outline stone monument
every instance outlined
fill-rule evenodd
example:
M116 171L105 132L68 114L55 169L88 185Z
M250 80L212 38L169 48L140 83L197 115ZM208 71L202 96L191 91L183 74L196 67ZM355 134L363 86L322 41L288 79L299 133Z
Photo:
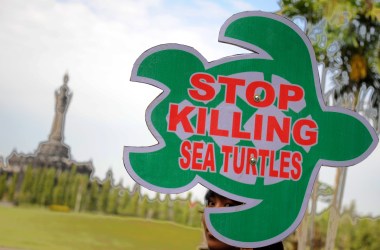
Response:
M47 158L51 157L66 158L70 158L69 147L63 143L63 133L65 118L69 103L72 97L72 93L70 93L67 85L69 78L67 74L65 74L63 84L60 89L55 92L56 105L55 106L55 114L50 135L48 141L40 143L39 147L36 152L38 157Z
M64 143L64 131L65 119L68 107L73 94L70 91L68 85L69 77L66 72L63 79L63 85L55 93L55 114L50 134L47 141L41 142L34 154L24 154L13 151L7 158L7 170L16 171L24 170L27 166L38 167L54 167L63 171L70 170L73 166L77 166L77 172L84 173L91 175L93 168L91 161L85 162L77 162L71 159L70 147Z

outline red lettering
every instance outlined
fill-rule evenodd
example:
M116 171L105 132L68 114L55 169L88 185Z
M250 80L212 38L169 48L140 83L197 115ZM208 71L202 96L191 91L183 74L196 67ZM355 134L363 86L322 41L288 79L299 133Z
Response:
M206 144L206 148L204 151L205 143L203 142L191 142L185 139L181 144L180 150L181 154L181 158L179 160L179 164L182 170L186 170L190 169L194 171L205 171L216 172L215 159L214 144L210 143Z
M232 126L232 131L231 136L234 138L245 139L249 139L251 135L250 134L249 132L241 131L240 128L242 121L242 117L241 112L235 112L233 113Z
M197 128L197 134L201 135L205 135L206 133L206 124L207 112L207 108L203 107L199 107L198 112L197 121L197 125L196 130Z
M247 153L247 158L246 163L247 161L246 168L246 174L250 174L250 170L252 170L252 175L257 176L257 168L256 163L252 165L250 159L251 161L251 158L257 159L257 150L254 148L248 148Z
M234 147L233 159L233 164L234 172L237 174L241 174L244 168L245 158L245 147L241 147L241 151L239 155L239 147ZM240 157L240 162L238 161L239 159Z
M282 124L282 128L280 125L276 117L274 116L268 116L267 133L267 140L273 142L274 140L274 135L275 133L282 143L284 143L289 144L290 134L290 123L291 119L288 117L283 118Z
M192 169L197 170L202 170L202 163L198 161L201 160L202 160L202 152L199 152L199 150L202 150L204 146L204 143L202 142L193 142L192 163Z
M224 155L223 168L223 172L226 173L228 172L229 160L230 154L231 154L233 150L232 146L229 146L223 145L221 149L221 151Z
M267 107L273 104L275 100L275 91L273 87L269 83L262 81L254 81L249 84L246 90L246 99L251 106L258 108L262 108ZM265 95L264 99L259 101L259 102L255 101L255 100L254 96L258 94L256 92L258 88L261 88L265 90Z
M259 157L261 157L260 168L260 176L265 176L266 160L269 155L269 150L259 150Z
M317 142L317 125L314 120L308 119L299 119L294 123L293 128L293 138L295 142L299 145L304 146L311 146L316 144ZM302 132L304 132L305 133L303 135ZM304 127L304 131L303 130Z
M180 166L183 170L187 170L189 168L191 161L191 155L189 151L190 149L191 151L191 143L187 140L186 140L181 143L180 151L182 156L179 160L179 164Z
M262 136L262 128L263 120L263 116L259 114L256 114L254 118L254 140L261 140Z
M288 110L288 106L289 102L296 102L302 100L304 96L304 92L302 88L301 87L297 85L287 84L280 84L280 91L278 101L278 108L281 110Z
M208 143L207 146L205 157L203 165L203 171L207 171L209 170L211 172L216 172L215 163L214 148L214 144L210 143Z
M169 111L169 119L168 130L171 131L176 131L177 129L177 125L181 123L184 130L184 132L193 133L193 128L189 120L188 115L196 108L191 106L185 106L179 113L179 105L177 104L170 104Z
M236 90L237 86L244 86L245 84L245 80L241 79L219 76L218 78L218 82L226 85L225 96L225 102L231 104L235 104L236 102Z
M293 180L298 181L300 179L302 172L302 157L301 153L297 152L295 152L293 153L292 162L293 168L290 173Z
M188 93L192 99L199 101L208 101L212 100L215 96L215 92L214 88L209 84L211 84L215 83L215 80L213 76L209 74L203 73L196 73L191 76L190 81L191 85L197 89L190 89L189 88Z
M214 135L215 136L223 136L228 137L229 135L228 130L224 130L219 128L218 126L219 122L219 110L215 109L213 109L211 110L210 121L210 136Z
M271 150L273 151L270 151L270 161L269 166L270 164L269 171L269 176L274 177L278 177L279 175L279 174L278 170L274 169L275 155L275 151Z
M289 179L289 172L285 170L290 167L290 162L291 152L289 151L281 151L280 156L280 177L284 179Z

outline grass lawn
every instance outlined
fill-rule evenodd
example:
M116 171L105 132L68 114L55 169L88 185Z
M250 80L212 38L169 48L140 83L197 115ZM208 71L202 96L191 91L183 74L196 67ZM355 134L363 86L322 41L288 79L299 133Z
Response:
M194 250L200 244L202 237L201 229L196 229L185 227L171 223L139 219L135 218L77 213L68 213L52 212L46 209L24 208L0 207L0 247L7 247L15 249L32 250L66 250L73 249L84 250L89 249L93 250L102 249L112 250L125 249L140 249L171 250L169 249Z

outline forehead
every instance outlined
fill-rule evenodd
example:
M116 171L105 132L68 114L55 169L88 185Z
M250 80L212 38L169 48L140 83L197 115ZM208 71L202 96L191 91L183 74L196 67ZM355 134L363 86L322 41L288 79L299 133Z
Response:
M205 197L206 202L207 201L210 200L214 200L218 199L216 200L227 201L233 201L231 202L241 203L239 202L234 200L223 196L221 195L211 191L212 192L207 193Z
M220 195L215 193L211 193L210 195L206 197L206 200L213 199L226 199L226 197Z

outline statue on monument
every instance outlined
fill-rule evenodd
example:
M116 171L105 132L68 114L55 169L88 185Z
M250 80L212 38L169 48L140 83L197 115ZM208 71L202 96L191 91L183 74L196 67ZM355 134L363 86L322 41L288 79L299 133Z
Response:
M68 83L69 79L68 72L64 76L62 85L59 89L55 91L55 113L51 130L48 140L49 141L41 142L36 152L37 157L43 158L50 157L64 158L69 159L70 157L70 150L68 146L64 144L64 133L65 117L67 112L68 106L72 97L72 92L71 94L68 87Z
M91 175L93 168L92 161L84 162L77 162L72 159L70 153L70 147L64 143L64 132L65 118L72 95L68 86L69 77L67 72L63 78L63 84L59 89L55 91L55 112L52 127L47 141L40 142L37 149L34 154L24 154L13 151L7 158L8 166L11 170L24 169L28 166L39 167L55 167L64 170L68 170L75 166L78 172Z
M72 93L69 93L69 89L67 85L69 78L67 72L64 76L63 80L63 84L58 91L55 92L56 105L55 108L55 114L52 127L51 132L49 136L49 140L57 141L59 142L63 142L63 131L66 112L69 104L72 97Z

